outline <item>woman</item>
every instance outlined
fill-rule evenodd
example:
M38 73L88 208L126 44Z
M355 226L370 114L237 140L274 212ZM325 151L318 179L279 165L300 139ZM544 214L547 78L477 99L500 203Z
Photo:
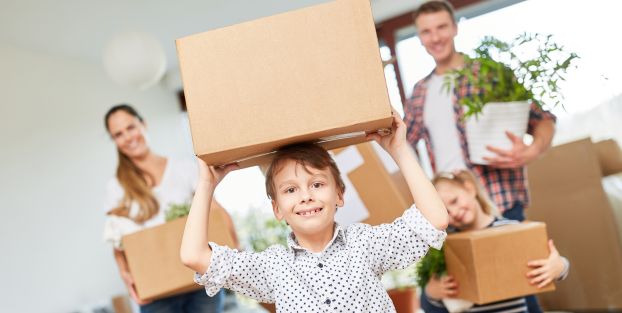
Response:
M150 302L141 301L137 295L132 276L129 270L121 242L122 236L150 227L165 223L165 212L170 205L187 203L191 202L197 180L197 171L195 162L170 159L153 153L148 146L143 118L130 105L123 104L111 107L105 116L105 126L117 148L119 162L115 177L109 181L107 188L106 206L107 216L103 238L114 245L114 256L119 268L121 276L133 300L139 305L142 313L159 312L223 312L223 292L209 298L203 289Z

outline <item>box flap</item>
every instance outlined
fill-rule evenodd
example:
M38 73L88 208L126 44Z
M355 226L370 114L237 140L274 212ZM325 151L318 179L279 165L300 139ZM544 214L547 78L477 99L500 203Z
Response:
M617 143L613 139L609 139L595 143L594 147L596 151L603 176L607 176L615 174L622 172L622 152L619 147Z

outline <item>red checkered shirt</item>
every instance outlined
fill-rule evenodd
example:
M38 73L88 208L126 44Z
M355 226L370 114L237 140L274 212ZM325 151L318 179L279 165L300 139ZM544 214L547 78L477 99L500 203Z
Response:
M463 110L458 100L479 91L464 80L454 89L453 99L455 118L459 139L464 161L467 166L480 180L487 190L491 198L501 212L510 209L518 203L525 208L529 202L526 177L524 167L507 169L496 168L483 165L474 164L470 162L463 118ZM414 147L419 140L424 140L433 169L436 173L433 144L430 134L424 123L424 106L427 89L427 83L433 72L415 84L411 98L406 101L404 108L405 115L404 120L407 127L407 139ZM542 110L532 103L529 116L528 133L532 134L534 127L540 120L547 119L556 120L555 116L550 112ZM478 66L474 65L473 70L474 75L478 76Z

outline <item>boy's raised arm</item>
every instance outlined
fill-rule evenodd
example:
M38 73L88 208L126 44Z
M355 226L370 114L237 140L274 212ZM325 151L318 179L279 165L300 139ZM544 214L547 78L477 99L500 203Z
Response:
M214 191L219 182L223 179L226 174L237 167L237 165L228 165L224 168L216 168L211 166L207 166L203 161L199 159L199 180L197 184L189 215L187 219L183 235L180 251L180 257L183 264L196 272L203 273L209 268L212 250L209 246L207 237L210 205L212 201Z
M412 148L406 139L406 126L395 112L393 114L393 121L392 134L385 136L381 136L378 134L370 134L369 137L377 141L392 157L399 167L408 185L416 206L431 224L438 229L444 230L448 224L448 213L440 197L432 184L426 176L419 164Z

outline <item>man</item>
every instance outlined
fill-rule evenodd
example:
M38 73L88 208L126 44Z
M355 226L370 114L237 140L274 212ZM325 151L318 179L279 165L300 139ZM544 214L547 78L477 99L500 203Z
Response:
M506 134L513 144L512 149L504 150L494 147L487 148L497 155L487 159L488 165L473 164L469 159L463 119L463 110L458 101L474 90L468 86L460 86L452 93L447 93L442 87L444 74L453 69L467 66L463 55L456 51L454 40L458 32L452 6L446 1L433 0L424 3L415 11L413 18L421 43L437 64L435 70L415 85L412 96L406 103L404 109L405 115L404 119L408 130L407 139L414 147L420 139L425 141L434 172L452 172L462 169L469 169L476 174L505 218L524 221L524 209L528 203L528 197L524 168L527 163L536 159L549 148L555 130L555 116L532 105L529 116L528 133L532 134L533 142L526 146L520 138L510 133ZM542 312L534 296L527 296L527 303L530 313ZM422 298L422 307L428 304L426 299Z
M487 159L488 165L472 164L469 159L463 119L463 109L458 102L460 98L467 96L474 90L461 85L454 93L448 93L442 88L443 76L450 70L466 66L464 56L455 49L454 39L458 32L451 5L445 1L428 1L420 6L414 13L414 21L421 41L426 50L433 58L436 64L434 71L415 85L412 96L405 105L405 122L408 127L408 140L414 146L420 139L425 141L434 172L450 172L462 169L469 169L476 174L505 218L524 220L524 209L528 203L528 198L524 166L537 158L549 148L554 132L555 124L555 116L532 105L529 116L528 133L533 135L533 142L528 145L524 144L521 138L510 133L506 134L513 144L512 149L504 150L494 147L487 148L497 155Z

